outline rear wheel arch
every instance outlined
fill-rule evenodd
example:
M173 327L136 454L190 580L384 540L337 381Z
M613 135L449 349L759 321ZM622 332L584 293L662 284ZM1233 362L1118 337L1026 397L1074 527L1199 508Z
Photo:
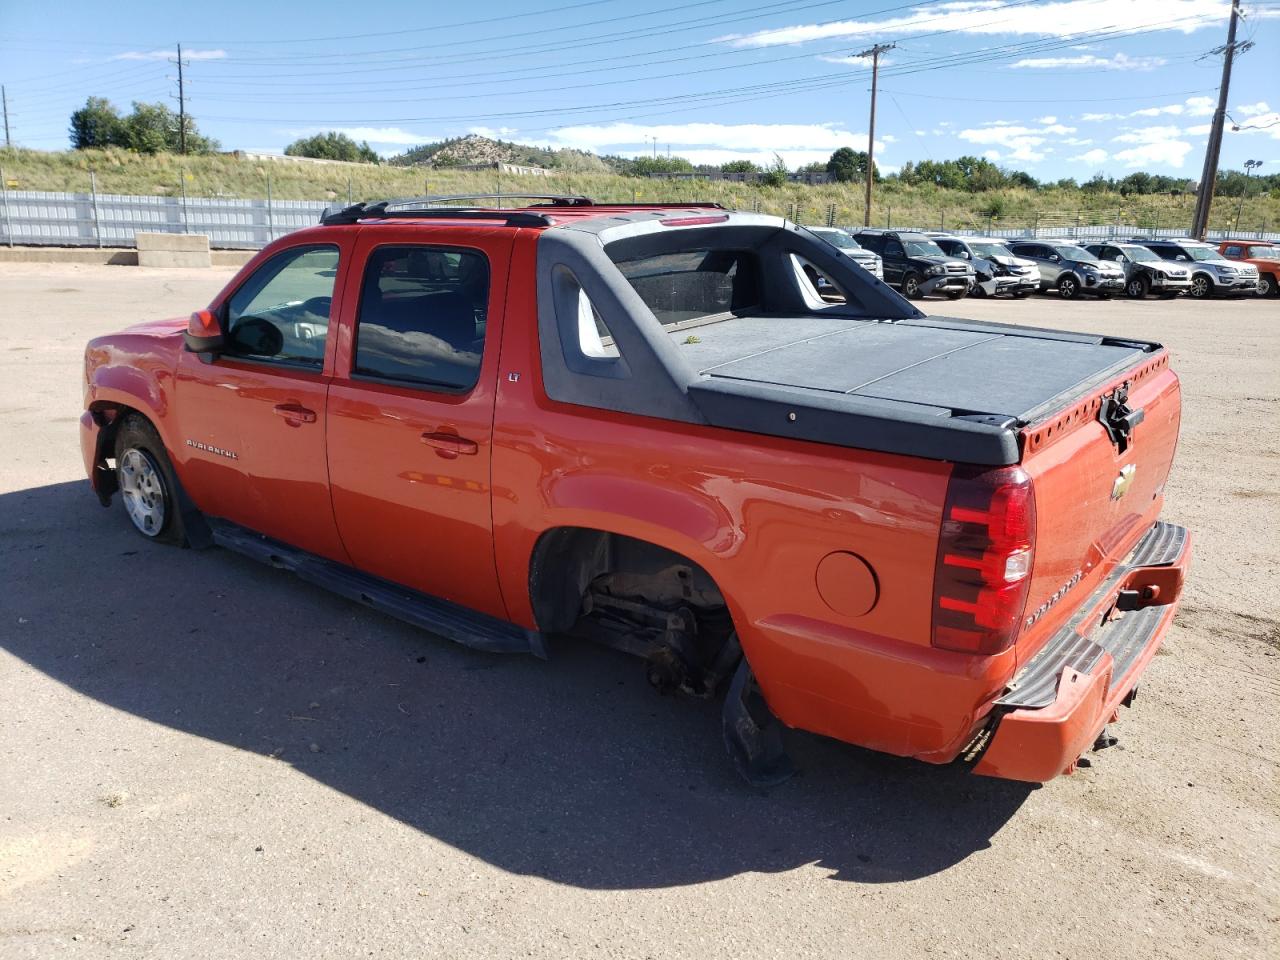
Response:
M717 602L729 608L730 602L713 575L705 566L684 552L656 542L596 528L561 526L548 529L538 536L530 557L528 584L530 602L538 629L547 632L561 632L573 626L582 611L582 600L591 582L603 574L647 574L683 567L690 571L687 579L675 574L655 580L657 587L669 594L654 600L666 599L682 594L696 604L706 606Z

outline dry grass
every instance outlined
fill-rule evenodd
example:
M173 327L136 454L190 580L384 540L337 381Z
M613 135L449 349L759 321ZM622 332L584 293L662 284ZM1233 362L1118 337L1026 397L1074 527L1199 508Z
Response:
M674 201L711 200L733 207L788 215L807 223L822 222L833 204L839 224L860 222L862 210L861 185L790 185L780 188L724 182L647 180L605 174L564 172L548 177L499 177L497 173L352 164L334 165L257 162L221 155L199 157L145 156L114 149L52 153L26 150L0 151L0 164L12 188L88 193L90 170L96 173L99 192L138 195L178 195L184 183L189 196L264 198L269 184L274 198L342 201L428 194L467 194L499 192L580 193L604 200ZM941 228L1027 227L1035 224L1060 226L1117 222L1143 228L1190 225L1193 197L1148 196L1124 198L1116 194L1088 194L1079 190L1006 190L972 193L884 181L877 190L872 223ZM1240 225L1247 230L1280 229L1280 198L1264 195L1247 200ZM1224 230L1236 224L1237 200L1222 197L1215 202L1211 226Z

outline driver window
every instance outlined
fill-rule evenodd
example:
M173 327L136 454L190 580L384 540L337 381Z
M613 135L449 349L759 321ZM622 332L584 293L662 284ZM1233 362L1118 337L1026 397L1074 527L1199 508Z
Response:
M905 253L903 246L898 240L891 238L885 241L885 256L904 257Z
M291 249L274 257L256 271L228 300L226 322L227 354L237 357L321 368L323 361L339 255L337 246L319 245Z

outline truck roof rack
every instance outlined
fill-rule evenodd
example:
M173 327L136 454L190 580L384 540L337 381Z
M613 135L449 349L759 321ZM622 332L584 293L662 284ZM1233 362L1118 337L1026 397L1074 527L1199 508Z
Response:
M424 219L473 219L501 222L509 226L552 226L553 222L548 215L528 212L532 208L576 208L600 206L619 206L650 209L677 208L705 208L724 209L718 202L659 203L601 203L581 195L523 194L481 194L450 196L428 196L356 203L343 207L329 207L320 216L321 225L353 224L361 220L401 218ZM507 210L490 206L475 206L472 201L504 201L508 200L537 201L520 210Z

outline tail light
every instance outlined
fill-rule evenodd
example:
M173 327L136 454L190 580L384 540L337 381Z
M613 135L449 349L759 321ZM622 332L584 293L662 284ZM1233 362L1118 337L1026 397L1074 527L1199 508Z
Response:
M1019 467L991 469L956 465L949 483L936 558L931 641L935 647L974 654L994 655L1010 647L1017 638L1029 589L1036 528L1034 493L1029 475Z

